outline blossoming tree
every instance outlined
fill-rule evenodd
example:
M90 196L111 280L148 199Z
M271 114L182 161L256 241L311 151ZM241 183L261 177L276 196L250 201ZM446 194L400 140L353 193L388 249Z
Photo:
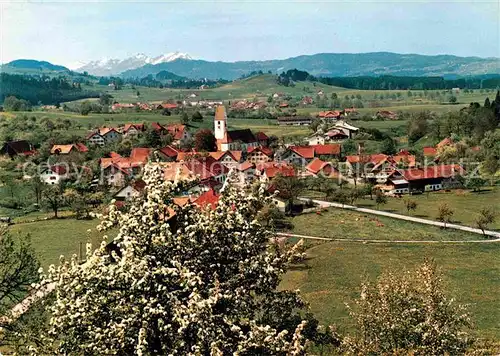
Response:
M147 184L144 197L132 202L124 213L111 206L100 225L101 229L119 228L119 232L111 244L104 242L94 253L88 245L86 263L80 264L74 255L71 261L62 261L57 268L52 266L45 277L45 283L55 283L55 302L50 306L51 316L49 335L56 344L59 352L67 354L132 355L168 354L177 355L223 355L230 354L303 355L310 339L332 340L323 334L318 334L317 322L304 310L305 304L296 291L277 291L278 284L290 261L296 253L294 249L286 250L270 242L274 236L256 221L257 210L264 202L263 189L257 194L246 194L230 186L226 188L216 206L201 209L189 204L181 208L173 204L173 196L184 188L182 182L171 183L163 180L161 169L156 165L147 166L144 179Z

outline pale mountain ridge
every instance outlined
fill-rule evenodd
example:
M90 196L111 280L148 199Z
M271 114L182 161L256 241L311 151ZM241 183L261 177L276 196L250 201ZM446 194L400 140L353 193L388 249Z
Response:
M134 56L123 59L111 58L104 58L100 60L91 61L73 69L78 72L87 72L93 75L104 76L115 75L122 72L138 68L148 64L155 65L174 61L180 59L191 60L192 58L189 54L176 51L164 54L154 57L150 57L143 53L139 53Z

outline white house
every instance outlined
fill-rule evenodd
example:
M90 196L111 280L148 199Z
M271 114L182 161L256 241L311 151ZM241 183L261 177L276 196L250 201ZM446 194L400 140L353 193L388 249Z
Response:
M146 186L145 182L141 180L138 180L131 184L128 184L117 192L114 196L115 199L123 201L132 199L132 198L140 196L144 190L145 186Z
M65 165L55 165L53 166L47 167L41 171L40 176L41 181L47 184L51 185L55 185L59 184L63 180L69 178L68 169Z

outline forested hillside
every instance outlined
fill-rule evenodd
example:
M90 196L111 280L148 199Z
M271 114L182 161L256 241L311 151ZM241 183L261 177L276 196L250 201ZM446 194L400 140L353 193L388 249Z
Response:
M0 103L2 103L6 97L13 96L26 100L33 104L58 104L62 102L75 100L92 97L98 97L99 93L82 89L80 83L75 83L64 77L33 76L13 75L5 73L0 73Z

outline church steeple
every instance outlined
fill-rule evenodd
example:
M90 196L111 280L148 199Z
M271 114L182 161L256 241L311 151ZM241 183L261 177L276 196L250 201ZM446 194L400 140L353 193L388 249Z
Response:
M217 140L221 140L226 136L227 128L226 126L227 122L227 117L225 109L226 108L222 105L216 107L214 123L214 135Z

